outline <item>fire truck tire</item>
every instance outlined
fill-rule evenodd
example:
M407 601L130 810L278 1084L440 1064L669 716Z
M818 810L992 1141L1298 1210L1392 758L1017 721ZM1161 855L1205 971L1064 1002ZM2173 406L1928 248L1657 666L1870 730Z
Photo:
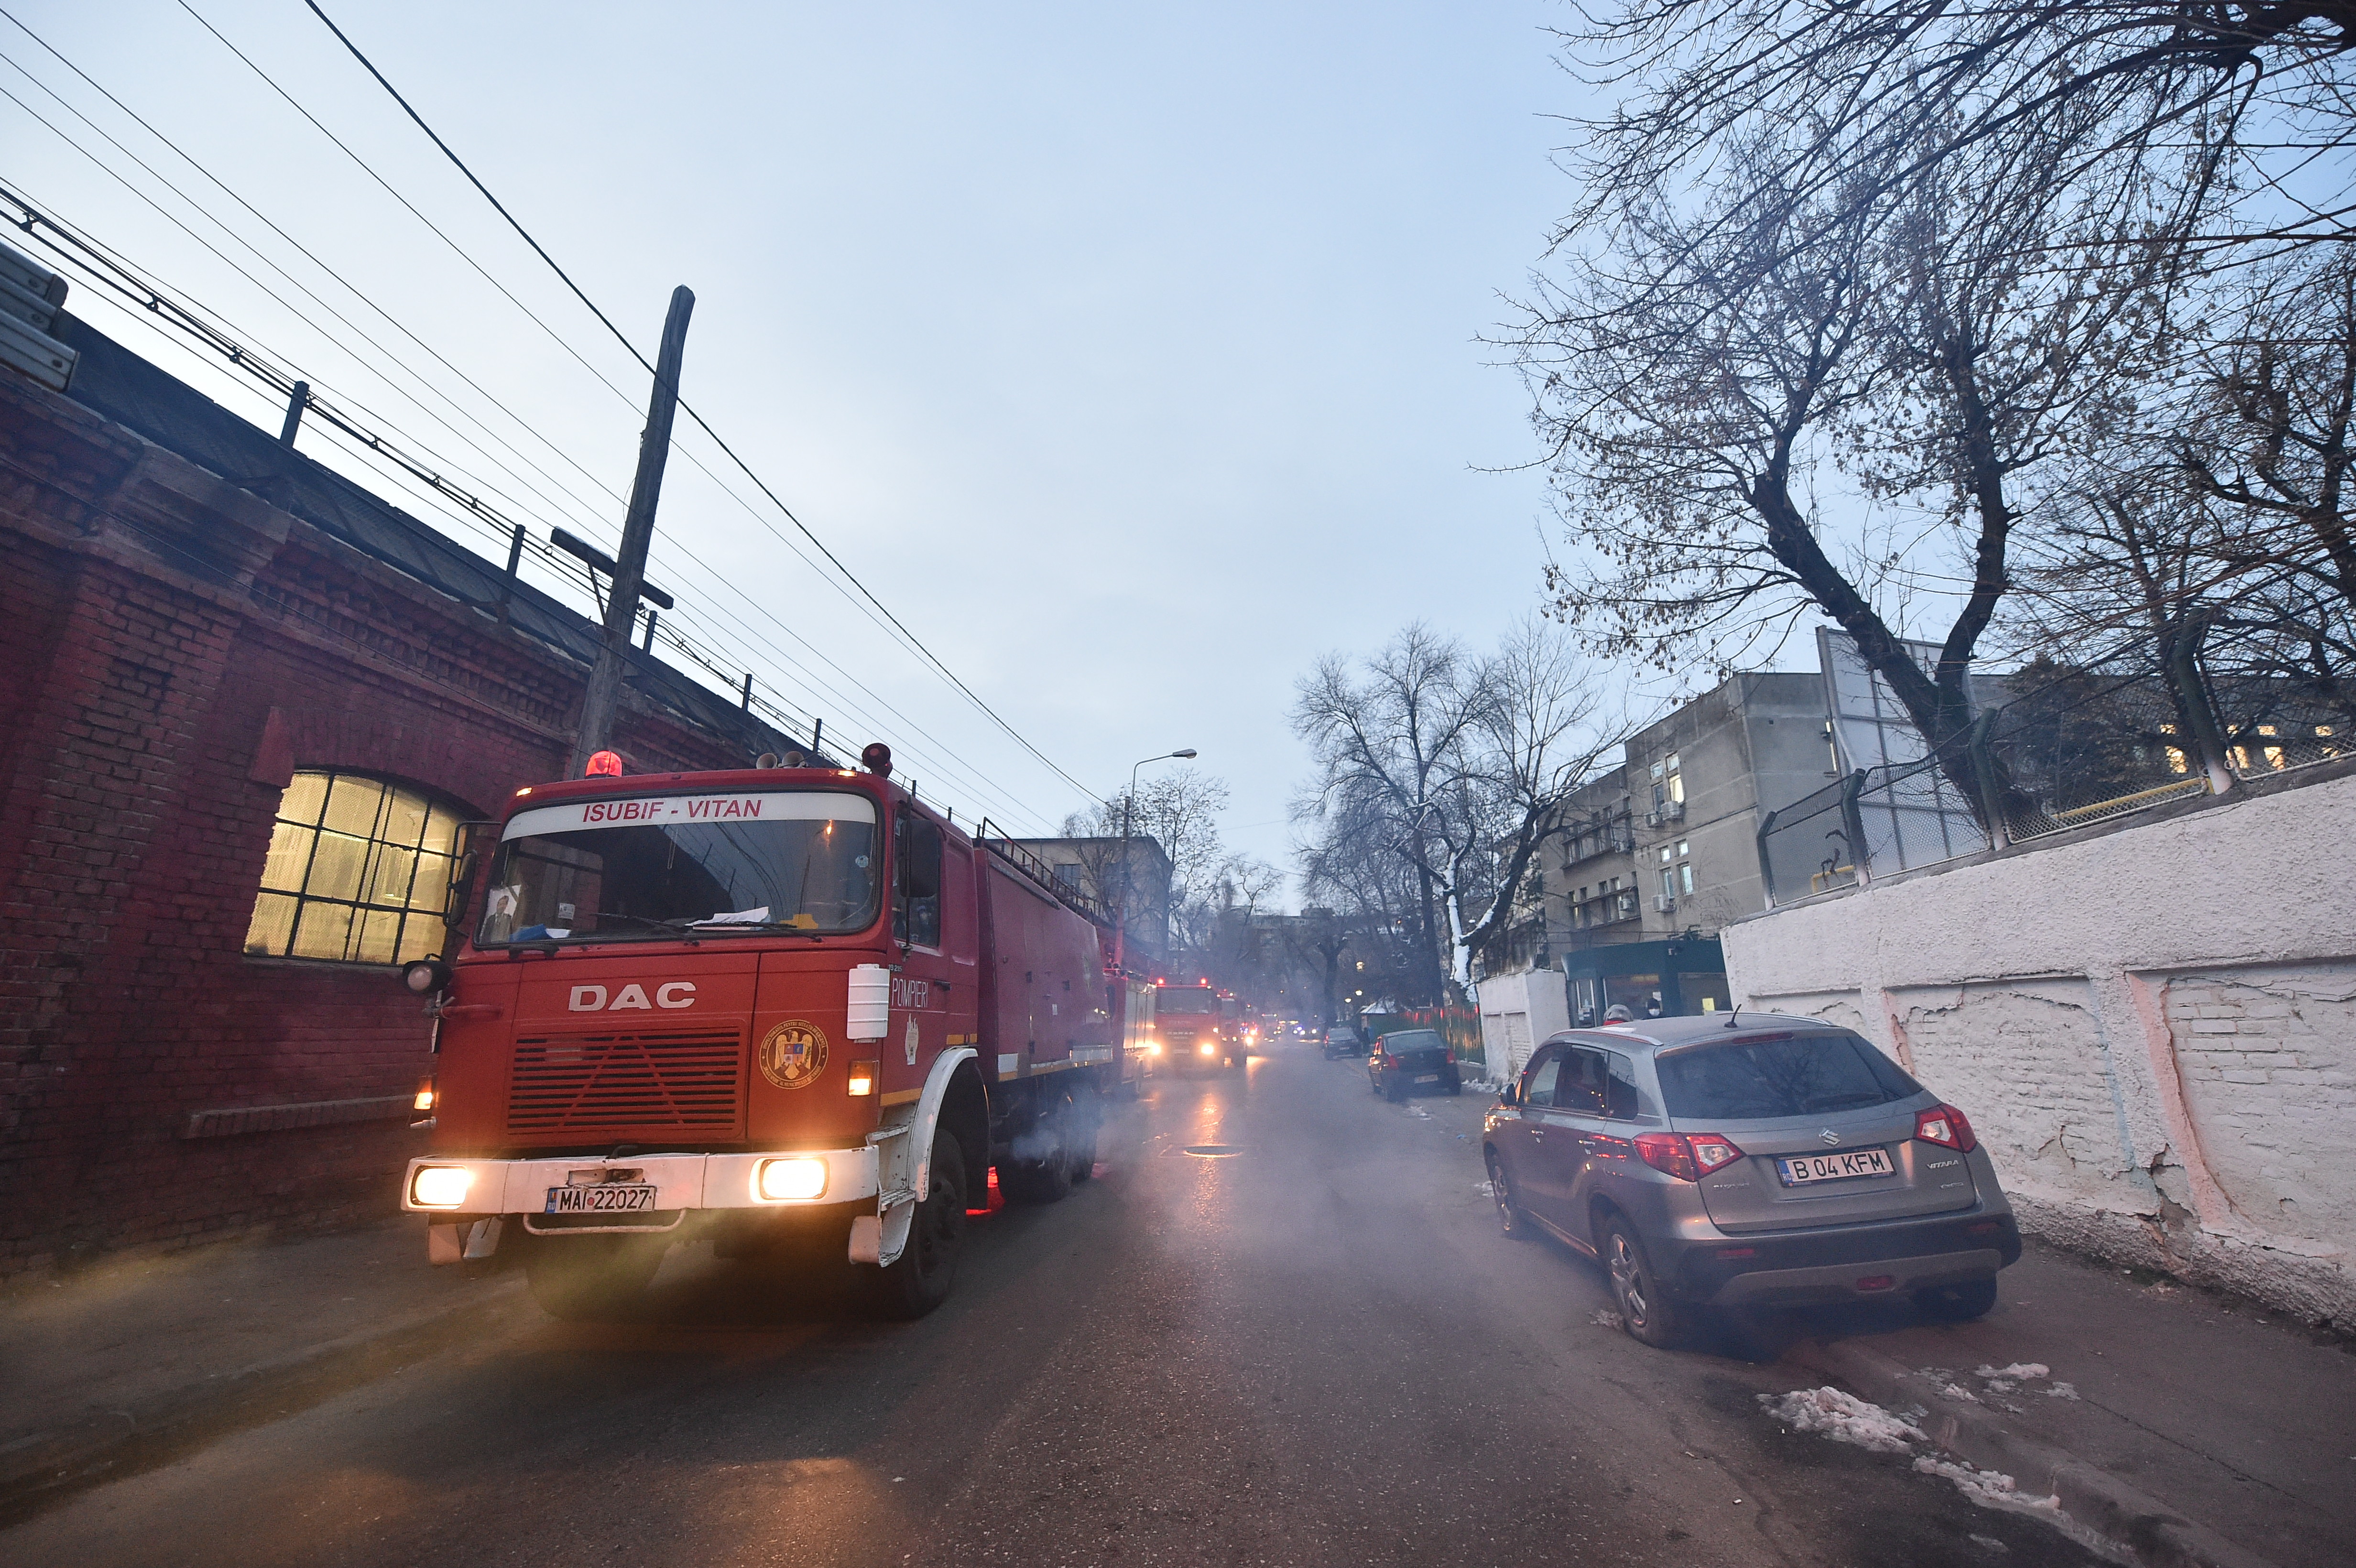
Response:
M1054 1096L1041 1111L1031 1133L1017 1145L1035 1151L1028 1157L1011 1158L1001 1166L1000 1189L1010 1202L1035 1205L1053 1203L1068 1195L1072 1184L1073 1144L1077 1114L1070 1093L1066 1093Z
M913 1216L906 1245L898 1260L877 1274L872 1296L879 1316L897 1320L913 1320L926 1315L947 1299L954 1281L965 1233L969 1188L964 1149L948 1131L937 1132L929 1158L928 1189Z
M1090 1093L1086 1102L1076 1104L1070 1141L1070 1169L1072 1181L1076 1183L1090 1179L1098 1156L1098 1147L1102 1112L1094 1093Z
M533 1237L524 1255L525 1273L533 1299L551 1316L566 1320L596 1320L624 1312L639 1300L668 1249L668 1238L611 1234L573 1237Z

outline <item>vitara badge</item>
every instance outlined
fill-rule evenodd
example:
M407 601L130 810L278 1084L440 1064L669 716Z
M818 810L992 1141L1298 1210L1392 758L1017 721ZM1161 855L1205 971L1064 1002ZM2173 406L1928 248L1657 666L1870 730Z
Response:
M763 1075L776 1087L791 1090L806 1086L822 1074L828 1062L828 1041L822 1031L806 1020L790 1019L775 1026L764 1039L758 1053L758 1063Z

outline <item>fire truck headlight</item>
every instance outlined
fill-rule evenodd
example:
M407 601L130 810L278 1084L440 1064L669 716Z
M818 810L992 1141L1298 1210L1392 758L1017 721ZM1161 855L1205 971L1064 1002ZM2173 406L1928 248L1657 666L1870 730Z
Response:
M1162 1046L1157 1041L1149 1041L1144 1048L1148 1055L1158 1056L1162 1054Z
M827 1185L828 1172L827 1161L819 1158L800 1157L765 1160L759 1165L755 1180L755 1194L764 1200L776 1201L815 1200L823 1194Z
M416 1207L454 1210L462 1206L471 1187L472 1172L461 1168L426 1166L418 1168L412 1179L411 1197Z
M1207 1057L1214 1055L1216 1050L1215 1043L1206 1041L1198 1046L1198 1053L1203 1056Z

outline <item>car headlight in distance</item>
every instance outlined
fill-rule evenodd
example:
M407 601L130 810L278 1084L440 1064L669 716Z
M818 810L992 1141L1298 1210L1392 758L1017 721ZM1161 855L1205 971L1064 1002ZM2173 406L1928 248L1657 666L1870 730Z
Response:
M770 1201L808 1200L822 1196L828 1181L828 1163L821 1158L798 1157L764 1160L757 1168L755 1190L760 1199Z
M425 1166L418 1168L412 1179L411 1200L419 1208L456 1210L463 1205L472 1184L472 1172L463 1168Z

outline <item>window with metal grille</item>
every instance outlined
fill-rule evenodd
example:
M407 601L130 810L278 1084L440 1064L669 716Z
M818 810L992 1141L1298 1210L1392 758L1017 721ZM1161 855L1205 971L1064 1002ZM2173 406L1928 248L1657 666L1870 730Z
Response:
M283 795L244 950L248 955L378 965L405 962L439 950L461 809L412 787L368 775L337 771L298 771Z

